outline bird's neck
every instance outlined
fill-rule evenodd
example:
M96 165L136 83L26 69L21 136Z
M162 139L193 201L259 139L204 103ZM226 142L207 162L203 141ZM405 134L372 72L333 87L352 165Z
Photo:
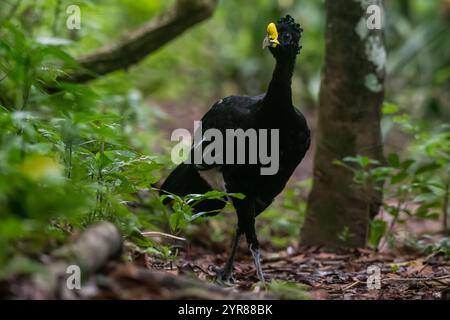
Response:
M291 82L294 68L296 60L294 55L294 57L287 59L277 59L276 64L270 84L264 100L265 104L269 106L269 108L275 105L279 108L283 108L292 109L292 99Z

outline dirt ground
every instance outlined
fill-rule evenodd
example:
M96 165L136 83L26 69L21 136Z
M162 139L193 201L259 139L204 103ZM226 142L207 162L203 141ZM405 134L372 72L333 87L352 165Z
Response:
M296 283L304 284L307 296L312 299L350 300L359 299L449 299L450 287L450 263L440 255L419 256L411 254L401 254L392 252L380 253L367 249L358 249L345 254L323 252L317 248L305 248L298 252L289 252L284 251L273 254L263 252L263 269L267 281L278 280ZM170 264L162 263L147 256L139 258L140 262L148 268L162 270L175 275L189 274L205 281L214 279L214 274L211 270L211 266L223 264L226 258L225 254L219 255L209 255L201 248L190 248L190 252L182 255L178 261ZM254 266L250 256L239 251L235 268L235 276L236 280L235 289L245 291L252 291L257 280ZM377 272L380 276L377 283Z

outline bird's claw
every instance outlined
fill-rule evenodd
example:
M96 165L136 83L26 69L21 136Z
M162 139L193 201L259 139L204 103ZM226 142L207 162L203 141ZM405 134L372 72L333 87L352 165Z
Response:
M216 275L215 281L221 285L228 286L232 286L234 285L236 281L232 274L232 271L228 269L224 268L220 268L216 266L212 266L212 270Z

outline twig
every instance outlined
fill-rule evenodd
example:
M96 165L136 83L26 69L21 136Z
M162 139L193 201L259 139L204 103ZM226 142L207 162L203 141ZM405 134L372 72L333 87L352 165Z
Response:
M398 267L403 266L411 266L409 265L420 263L425 265L417 272L418 274L422 272L427 265L428 260L430 259L439 253L441 252L439 251L437 251L429 255L424 258L401 262L395 263L396 262L388 264L389 267L392 268L394 266Z
M437 281L446 279L450 279L450 275L446 275L444 276L432 277L420 278L414 277L416 278L391 278L383 279L382 281L422 281Z
M389 228L385 234L385 235L382 240L383 240L383 242L379 244L378 248L376 248L380 251L387 245L388 241L388 237L390 237L393 231L394 227L398 220L400 213L402 209L403 202L403 198L401 194L400 197L397 201L398 201L397 204L395 211L396 209L396 214L392 220L389 226Z
M360 282L362 281L356 280L355 282L342 288L343 291L347 290L363 282Z
M155 236L161 236L170 238L182 241L186 241L186 239L181 237L176 236L169 234L161 232L153 231L147 231L140 233L144 236L150 237Z
M178 269L182 271L184 269L182 268L188 267L195 273L197 268L199 270L206 275L210 275L210 273L206 271L200 266L196 264L187 263L181 266L177 266Z
M417 273L419 274L425 269L428 264L428 260L430 259L439 253L441 252L439 251L435 251L435 252L431 254L424 258L422 262L423 266Z

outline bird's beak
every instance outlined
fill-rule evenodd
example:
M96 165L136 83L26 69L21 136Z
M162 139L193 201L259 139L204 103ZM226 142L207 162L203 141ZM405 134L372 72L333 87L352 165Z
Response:
M272 40L268 35L263 39L262 45L262 49L265 49L267 47L275 47L280 44L278 40L276 39Z
M266 36L263 40L262 45L262 49L266 49L264 48L271 46L270 40L269 36Z

